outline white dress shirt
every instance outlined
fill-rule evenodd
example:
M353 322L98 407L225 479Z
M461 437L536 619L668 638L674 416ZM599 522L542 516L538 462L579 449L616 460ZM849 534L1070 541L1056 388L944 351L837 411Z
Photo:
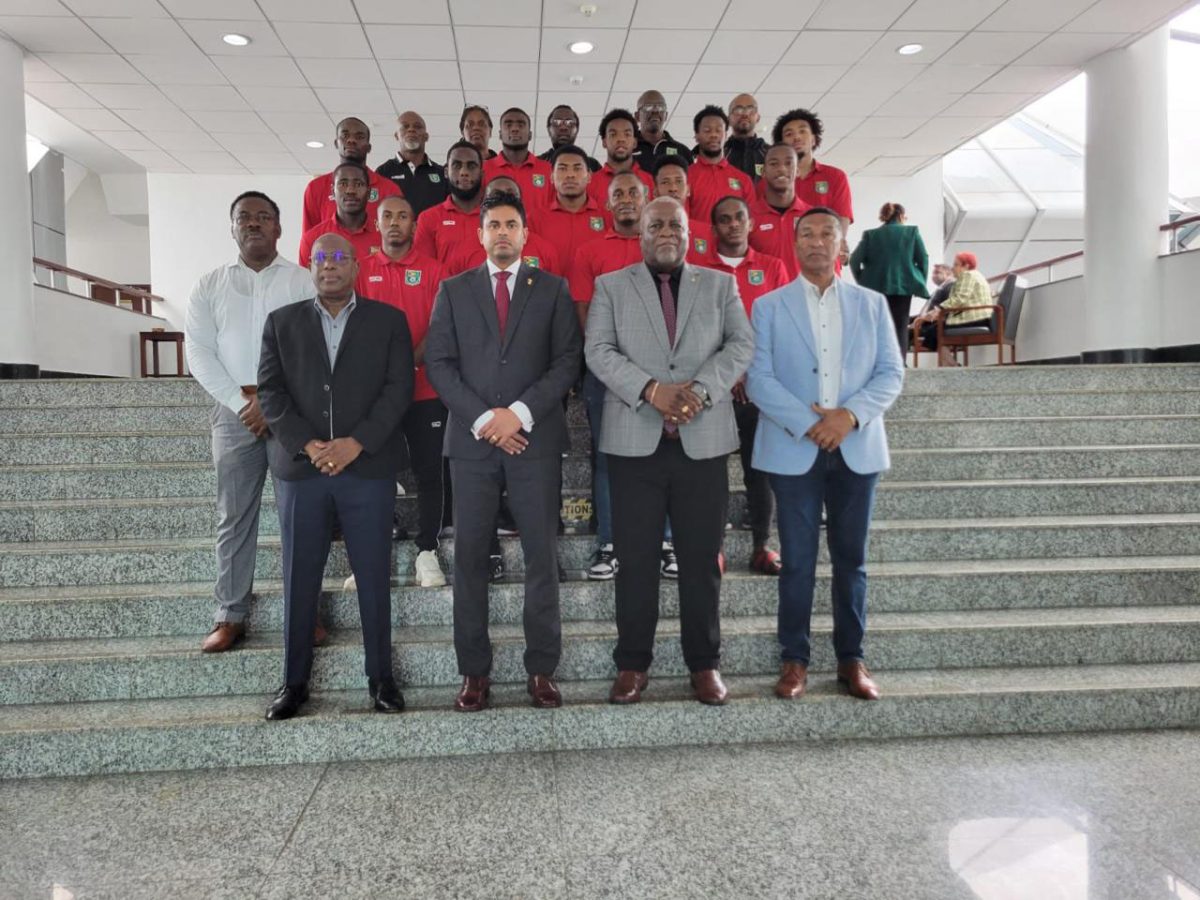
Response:
M823 292L808 279L802 278L818 359L818 369L820 389L820 405L827 409L838 409L841 379L843 331L837 280L836 276L829 287Z
M344 337L349 317L356 307L357 299L353 291L349 301L338 313L334 318L318 298L312 301L319 314L331 371L333 371L341 342Z
M239 259L202 275L192 291L187 308L185 327L187 360L192 375L214 399L236 413L248 403L241 391L241 386L256 384L265 321L270 312L283 306L315 297L315 289L309 272L279 255L258 273Z
M511 273L508 282L510 301L515 290L515 279L522 260L518 257L512 264L505 268L498 267L489 257L486 264L488 269L493 297L495 299L498 282L497 273L503 271ZM516 414L521 423L523 428L527 433L532 431L534 424L532 413L523 401L516 401L507 407ZM489 409L478 417L472 425L472 432L476 439L480 439L479 430L491 420L495 415L493 411Z

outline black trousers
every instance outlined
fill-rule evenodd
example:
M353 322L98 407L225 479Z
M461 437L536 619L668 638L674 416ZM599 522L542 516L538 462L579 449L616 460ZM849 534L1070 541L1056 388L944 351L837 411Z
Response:
M718 560L724 534L728 503L727 455L694 461L685 454L681 440L664 438L654 453L644 457L608 456L613 517L614 548L620 564L616 578L615 598L618 641L612 657L620 670L646 671L651 665L659 608L660 550L668 514L671 520L679 570L678 584L683 655L690 672L718 668L720 652L719 596L721 579Z
M542 457L509 456L498 451L485 460L450 459L455 509L453 596L454 640L460 675L489 676L494 661L489 633L489 547L495 539L495 524L502 491L507 488L509 505L519 530L525 568L523 621L526 644L524 663L528 674L554 674L561 654L561 626L557 556L557 531L561 500L561 457L556 453Z
M893 321L902 357L907 354L910 346L910 311L912 300L912 295L887 295L887 301L891 317Z
M416 481L418 510L418 531L415 542L420 551L435 551L439 545L437 539L442 525L448 524L452 500L448 466L443 456L443 448L448 410L437 398L412 402L405 416L402 424L409 450L410 463Z
M753 403L735 403L734 408L740 443L739 453L741 459L749 522L755 549L764 546L768 541L774 508L774 502L767 474L752 468L751 463L755 437L760 412Z

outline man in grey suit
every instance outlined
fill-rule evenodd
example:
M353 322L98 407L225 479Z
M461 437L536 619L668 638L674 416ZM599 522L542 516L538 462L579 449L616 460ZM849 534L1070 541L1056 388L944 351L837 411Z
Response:
M556 546L561 494L561 457L569 442L562 401L579 373L582 341L566 281L523 263L521 253L527 237L525 211L517 196L496 194L481 203L479 237L488 255L485 264L441 283L426 339L425 356L428 378L449 410L444 452L450 461L454 500L455 546L453 591L455 647L462 683L454 708L469 713L487 707L493 658L488 629L489 547L502 491L507 488L509 504L519 530L525 566L525 666L533 705L544 708L561 706L561 697L553 677L562 650Z
M614 703L636 703L647 683L658 616L659 572L657 548L669 513L679 562L679 590L683 653L697 700L710 704L724 704L728 693L719 673L720 634L719 617L720 570L718 560L725 528L728 496L727 455L739 447L731 391L753 357L753 335L732 276L684 263L688 242L687 214L677 200L664 197L649 203L643 211L641 245L644 261L598 279L587 322L586 353L588 367L607 387L599 450L608 454L616 556L622 561L616 580L617 645L613 656L619 672L608 697Z

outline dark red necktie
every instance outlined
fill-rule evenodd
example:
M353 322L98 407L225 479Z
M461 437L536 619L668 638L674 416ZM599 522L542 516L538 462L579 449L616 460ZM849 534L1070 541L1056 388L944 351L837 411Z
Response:
M671 289L669 273L660 273L656 276L660 279L660 300L670 344L673 348L675 342L676 332L676 305L675 298ZM676 423L664 420L664 430L670 434L674 434L678 427Z
M502 338L505 332L511 299L509 290L506 282L512 273L505 271L496 272L497 283L495 296L500 334Z

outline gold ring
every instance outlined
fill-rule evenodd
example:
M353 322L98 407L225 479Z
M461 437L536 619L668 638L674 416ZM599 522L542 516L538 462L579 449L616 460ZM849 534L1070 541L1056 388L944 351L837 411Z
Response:
M689 411L689 405L685 405L681 407L683 413L685 413Z
M335 464L331 461L326 464L329 468L334 468Z

